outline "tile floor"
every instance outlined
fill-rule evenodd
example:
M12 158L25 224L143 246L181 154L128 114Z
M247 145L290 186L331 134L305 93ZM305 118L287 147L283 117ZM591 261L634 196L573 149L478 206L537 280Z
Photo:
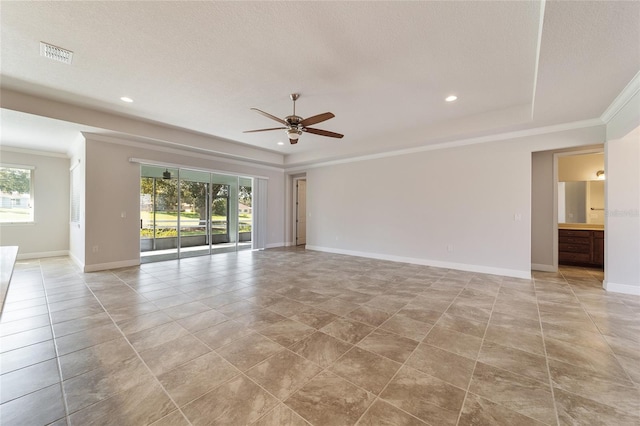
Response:
M147 425L404 425L536 425L577 424L640 425L640 298L604 292L601 288L602 271L563 267L559 273L535 273L532 281L292 249L275 249L164 262L111 271L83 274L66 258L23 261L17 264L0 325L0 422L5 425Z

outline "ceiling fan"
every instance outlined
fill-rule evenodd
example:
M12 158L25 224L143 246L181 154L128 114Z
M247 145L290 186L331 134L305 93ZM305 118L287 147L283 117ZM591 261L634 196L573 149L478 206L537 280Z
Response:
M293 102L293 114L282 119L256 108L250 108L265 116L282 124L284 127L269 128L263 129L245 131L244 133L259 132L275 130L286 130L287 135L291 144L296 144L302 132L306 132L323 136L337 138L341 138L345 135L329 131L308 127L307 126L319 123L335 117L334 113L328 112L309 117L305 119L295 114L295 102L301 96L297 93L294 93L289 96Z

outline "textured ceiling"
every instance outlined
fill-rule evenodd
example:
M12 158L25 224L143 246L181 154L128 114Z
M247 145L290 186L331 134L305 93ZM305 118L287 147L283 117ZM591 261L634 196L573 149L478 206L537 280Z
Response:
M6 89L125 116L156 122L285 154L285 164L295 164L410 147L492 132L523 129L598 117L640 69L640 2L631 2L245 2L1 2L1 86ZM241 131L279 125L249 109L254 106L280 117L292 114L289 93L301 92L296 113L304 117L331 110L337 117L314 127L346 134L342 140L304 134L296 146L275 144L286 139L281 131L245 134ZM11 114L2 113L2 144L27 146L29 137L14 136L29 129ZM74 51L73 64L65 65L38 56L40 40ZM61 141L58 150L40 136L31 138L34 149L42 142L51 150L66 151ZM445 96L454 93L460 97L455 103L444 103ZM121 95L135 99L131 105L120 102Z

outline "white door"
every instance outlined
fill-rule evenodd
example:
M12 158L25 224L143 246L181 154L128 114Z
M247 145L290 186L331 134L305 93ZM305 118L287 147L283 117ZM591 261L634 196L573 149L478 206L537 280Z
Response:
M297 180L296 191L296 245L302 245L306 244L306 180Z

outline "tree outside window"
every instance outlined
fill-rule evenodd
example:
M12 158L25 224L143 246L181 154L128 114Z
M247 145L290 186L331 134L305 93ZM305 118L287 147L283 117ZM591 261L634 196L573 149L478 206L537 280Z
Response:
M0 166L0 223L10 223L33 222L32 175L33 170L31 168Z

